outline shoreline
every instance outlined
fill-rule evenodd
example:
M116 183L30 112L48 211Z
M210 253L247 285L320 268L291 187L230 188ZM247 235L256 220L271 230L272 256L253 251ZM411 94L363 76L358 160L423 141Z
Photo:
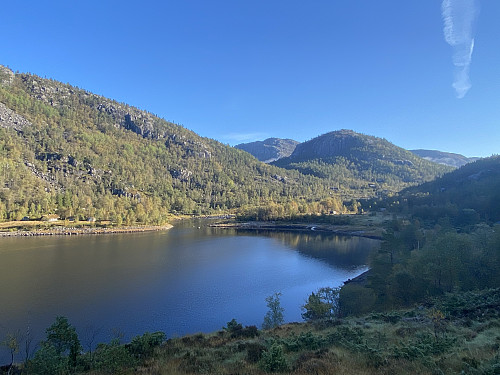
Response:
M174 225L168 224L164 225L158 226L131 226L111 228L101 227L84 227L80 228L64 227L56 227L48 229L30 230L19 230L7 232L0 232L0 237L21 237L44 236L60 236L83 235L119 234L124 233L132 233L149 232L167 230L171 229Z
M329 233L339 235L361 237L378 240L382 240L382 232L380 228L364 227L357 225L339 225L325 224L303 223L284 223L255 221L257 222L244 222L222 223L215 223L208 226L215 228L221 228L241 230L257 230L280 231L310 232Z

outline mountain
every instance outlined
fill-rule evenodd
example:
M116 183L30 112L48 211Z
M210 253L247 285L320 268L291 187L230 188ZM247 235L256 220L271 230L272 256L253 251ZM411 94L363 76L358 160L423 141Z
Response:
M401 191L394 205L399 210L406 210L425 220L433 220L437 221L444 218L448 218L454 226L460 226L468 222L472 224L479 220L483 220L495 222L500 221L500 156L494 156L487 158L483 158L465 165L433 181Z
M434 150L430 150L419 149L415 150L409 150L413 153L427 160L431 161L435 163L446 165L453 167L458 168L466 164L479 159L474 157L470 158L464 156L459 154L445 152Z
M122 223L162 223L169 213L202 214L225 212L245 206L261 206L270 202L281 204L292 202L306 206L309 202L329 196L325 183L316 177L303 175L296 171L282 169L259 162L249 154L211 139L201 137L193 132L138 108L100 96L67 84L29 74L14 74L10 69L0 66L0 220L20 219L25 216L37 218L44 214L56 213L63 218L69 217L107 219Z
M299 142L291 139L269 138L267 140L239 144L233 147L246 151L251 154L261 161L268 163L275 161L281 158L290 156Z
M340 130L327 133L303 143L298 144L294 151L289 157L280 159L271 164L288 169L295 169L303 173L329 180L340 190L352 190L364 191L366 196L373 195L373 192L382 192L398 191L406 187L434 179L435 177L452 170L448 167L427 161L408 151L396 146L384 139L358 133L351 130Z

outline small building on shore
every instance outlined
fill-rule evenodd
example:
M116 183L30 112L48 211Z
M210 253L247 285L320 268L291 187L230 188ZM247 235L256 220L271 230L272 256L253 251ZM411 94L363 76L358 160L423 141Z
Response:
M42 216L41 221L48 222L55 222L59 220L60 218L60 216L56 214L47 214Z

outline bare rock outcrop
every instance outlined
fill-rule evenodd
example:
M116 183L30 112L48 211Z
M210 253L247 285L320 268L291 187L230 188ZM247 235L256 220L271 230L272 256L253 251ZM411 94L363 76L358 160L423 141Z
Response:
M32 126L31 122L30 122L22 116L17 114L2 103L0 101L0 126L4 128L13 129L18 132L22 131L24 127Z

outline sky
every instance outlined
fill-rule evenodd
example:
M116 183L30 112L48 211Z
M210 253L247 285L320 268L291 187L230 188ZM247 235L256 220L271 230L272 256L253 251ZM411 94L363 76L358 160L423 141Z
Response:
M274 137L294 139L301 142L334 130L347 129L384 138L405 149L434 149L471 156L489 156L500 152L500 0L426 0L412 1L390 0L193 0L131 1L127 0L41 1L16 0L2 3L0 26L0 63L20 72L27 72L69 83L92 92L147 110L205 136L231 145Z

